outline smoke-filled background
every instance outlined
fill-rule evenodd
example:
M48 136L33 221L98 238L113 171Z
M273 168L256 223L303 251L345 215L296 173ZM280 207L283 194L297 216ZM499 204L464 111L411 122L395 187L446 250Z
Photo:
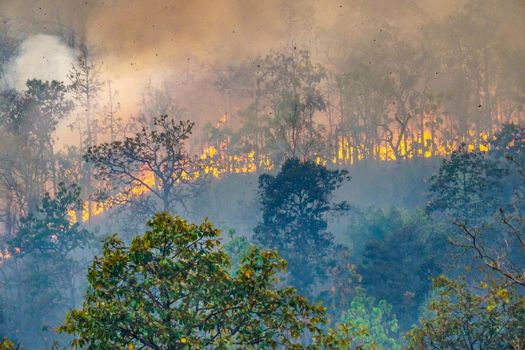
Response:
M392 31L402 40L432 40L446 34L441 31L462 27L463 16L494 22L495 29L507 42L499 43L511 50L524 45L523 34L525 4L518 0L512 0L491 4L462 1L305 1L223 1L219 3L204 1L110 1L2 1L0 10L3 20L3 30L24 41L18 57L12 58L14 67L7 80L20 86L28 76L64 79L74 55L74 48L81 44L88 45L93 56L104 66L104 77L114 80L115 89L119 91L123 112L132 113L136 108L141 91L148 82L159 84L167 80L174 85L172 93L183 101L199 120L209 120L217 117L217 109L225 108L222 101L218 101L209 83L213 81L215 72L228 65L237 64L276 49L293 46L309 50L313 60L329 66L340 64L344 57L360 50L363 43L372 45L380 40L385 31ZM466 34L473 37L484 34L472 32ZM477 7L484 14L476 15ZM432 29L439 22L443 27ZM45 38L40 35L50 35L56 38ZM467 3L471 8L465 9Z
M331 324L350 323L355 345L370 349L474 349L521 349L525 346L524 255L525 92L525 1L521 0L236 0L214 1L143 0L81 1L0 0L0 334L30 350L68 344L73 337L56 331L69 309L80 307L89 284L85 274L107 235L118 233L126 244L146 229L146 221L159 212L168 212L198 222L208 217L222 232L222 242L236 269L251 244L276 249L289 262L281 284L293 286L311 301L324 301ZM369 329L366 336L357 329L364 324Z

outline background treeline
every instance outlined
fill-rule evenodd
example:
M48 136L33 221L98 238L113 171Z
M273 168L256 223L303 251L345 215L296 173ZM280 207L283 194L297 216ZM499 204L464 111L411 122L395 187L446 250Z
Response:
M226 153L226 160L232 160L231 155L246 155L254 151L255 164L263 164L267 158L278 163L284 158L293 156L303 159L320 159L338 164L354 164L360 161L404 159L450 154L462 141L476 148L506 122L522 120L524 95L522 62L525 50L522 43L513 40L515 33L506 26L515 20L505 7L511 5L487 1L479 2L469 2L447 19L426 22L415 34L408 35L389 23L370 23L365 31L357 36L340 28L342 32L311 50L292 45L219 70L216 84L227 102L224 115L219 122L207 125L207 142Z

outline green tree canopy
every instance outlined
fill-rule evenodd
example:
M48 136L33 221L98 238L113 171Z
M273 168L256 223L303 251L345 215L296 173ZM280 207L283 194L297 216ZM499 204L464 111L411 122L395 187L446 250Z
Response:
M524 198L525 170L525 161L523 154L525 129L512 124L505 124L490 142L490 150L486 153L469 151L464 146L454 152L449 160L444 160L437 174L432 177L430 191L432 195L429 209L441 211L449 215L459 233L451 237L451 242L462 249L466 248L471 251L479 262L492 271L506 278L510 283L525 286L524 261L525 243L525 203Z
M346 170L330 170L323 166L310 161L302 162L294 157L286 161L277 175L264 174L259 177L259 191L263 212L263 220L255 229L255 239L260 243L273 249L277 249L288 262L290 269L290 280L293 285L304 291L315 282L317 277L324 277L332 266L334 262L333 250L335 246L332 235L327 230L327 215L346 211L350 208L345 201L337 203L332 202L334 191L350 178Z
M188 223L182 219L163 213L148 222L149 230L144 235L135 237L128 247L116 236L106 238L102 256L96 258L88 273L89 285L82 308L71 311L60 330L74 335L73 345L86 346L92 349L209 349L267 349L274 348L297 349L334 349L344 344L343 337L333 332L324 333L321 328L325 322L325 309L319 305L312 305L292 288L278 288L276 274L285 269L286 263L272 251L263 251L253 248L239 266L238 273L230 274L230 259L220 246L219 231L206 221L199 225Z
M348 309L342 316L343 322L351 325L350 332L355 342L361 345L363 349L370 350L382 349L399 350L402 348L397 340L399 328L396 316L392 311L392 306L384 300L376 302L375 298L366 296L366 294L362 293L352 300Z
M66 259L73 250L88 247L94 236L77 221L71 219L71 214L73 210L79 211L82 207L82 201L80 197L81 190L79 186L74 184L69 186L63 183L59 183L57 195L53 197L48 193L45 194L41 204L37 209L21 219L20 229L15 237L9 241L9 246L12 251L18 251L20 256L24 256L36 252L48 256L53 256L61 260Z
M437 174L432 177L430 183L430 201L428 207L429 211L440 211L450 216L456 222L460 222L468 225L484 217L492 215L500 202L501 178L505 173L501 166L482 152L476 151L470 151L466 145L462 145L450 155L450 159L444 159ZM493 190L487 192L489 188Z
M416 321L419 307L426 299L431 287L430 277L442 272L447 254L446 238L437 223L432 221L420 211L410 213L393 209L388 212L372 217L365 218L372 229L376 231L372 237L365 243L361 258L357 265L357 271L362 277L362 284L367 294L379 300L383 299L392 305L402 331L406 330ZM386 218L391 222L391 226L380 227Z

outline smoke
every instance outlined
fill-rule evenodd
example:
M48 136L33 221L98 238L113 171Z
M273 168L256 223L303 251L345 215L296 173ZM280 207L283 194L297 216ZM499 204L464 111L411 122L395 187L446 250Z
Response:
M342 39L349 40L361 34L355 31L367 28L358 28L360 24L394 22L410 31L432 16L445 15L450 11L451 0L442 0L438 8L435 1L398 0L394 6L391 1L337 0L310 1L268 0L224 0L219 2L207 0L162 0L132 1L126 0L96 1L72 0L65 2L57 0L3 0L0 5L0 12L7 18L12 18L22 23L16 30L48 32L65 31L68 27L75 34L76 42L87 41L90 47L96 47L107 66L117 75L130 74L155 74L150 67L156 67L157 71L172 70L186 70L187 65L236 63L250 56L264 53L271 49L293 44L313 51L324 38L341 34L334 30L336 25L342 24L349 30Z
M420 35L424 26L435 21L453 19L465 3L478 3L468 0L373 0L264 0L191 0L67 0L0 0L0 12L12 25L11 31L30 38L24 41L21 53L12 64L11 80L19 88L28 78L63 79L71 66L72 52L61 40L65 41L72 48L84 42L104 70L104 79L112 80L112 86L119 91L120 112L124 118L137 112L143 87L150 83L158 87L167 79L173 87L173 95L185 103L182 107L192 110L191 118L198 122L217 118L227 107L214 92L212 80L223 66L240 62L256 55L265 55L269 50L291 45L310 50L312 58L327 66L335 64L341 52L354 53L359 47L359 43L373 41L385 24L393 27L402 38L410 41ZM509 14L501 24L508 27L508 39L517 45L523 41L523 15L525 7L523 0L507 0L502 8ZM479 1L480 6L490 1Z
M466 0L396 0L320 0L314 1L296 0L224 0L220 1L204 0L150 0L146 1L114 0L110 1L94 0L2 0L0 4L0 14L21 24L15 30L29 32L63 32L72 37L67 39L70 44L77 44L81 41L87 42L90 47L96 47L104 61L116 76L129 75L159 75L151 67L161 72L166 70L185 71L187 65L236 63L249 56L265 53L270 49L293 43L314 51L321 41L334 38L341 43L352 41L375 26L387 22L398 28L402 33L411 34L417 33L422 25L433 20L451 16ZM507 5L516 10L525 8L522 0L508 0ZM136 80L144 80L142 76Z
M72 50L63 43L58 37L44 34L36 34L24 40L21 45L19 55L14 58L8 65L7 70L8 74L6 78L8 84L15 88L22 90L27 80L32 79L67 81L67 76L68 72L71 68L74 58L74 54Z

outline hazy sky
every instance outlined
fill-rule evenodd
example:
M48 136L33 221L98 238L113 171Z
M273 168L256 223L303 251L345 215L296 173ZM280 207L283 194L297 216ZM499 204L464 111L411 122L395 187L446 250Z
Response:
M190 59L205 61L229 61L238 59L247 54L258 53L281 44L294 42L304 46L312 45L323 36L328 35L335 26L343 26L354 31L373 22L380 23L386 20L412 30L432 17L444 16L452 12L458 1L446 0L395 0L314 0L310 1L258 0L188 0L184 1L162 0L110 0L106 1L62 0L1 0L0 11L4 18L14 20L18 28L22 28L28 32L37 32L56 27L56 22L73 28L80 38L85 37L89 43L104 54L109 63L134 64L140 69L149 64L172 65L174 59L178 62Z
M453 18L466 0L277 0L105 0L0 0L0 12L5 28L27 37L35 43L34 35L52 33L61 30L65 33L74 32L75 44L86 41L99 62L103 62L106 76L114 81L115 88L120 91L123 104L131 112L137 103L137 96L148 81L155 83L168 79L178 86L178 94L198 98L205 90L201 84L188 84L187 79L199 80L199 76L213 77L213 69L220 65L239 62L250 56L264 53L271 49L291 45L309 49L314 59L328 61L325 54L326 42L331 42L333 47L344 45L351 51L353 40L372 34L387 23L406 36L418 35L425 24L435 20ZM34 58L39 62L33 66L68 71L67 50L64 46L59 47L50 39L46 41L41 38L40 51L27 51L23 67ZM525 14L525 0L500 0L513 12ZM525 19L521 23L512 23L511 28L519 40L525 41ZM49 51L56 52L56 60L48 57ZM213 95L208 95L208 105L213 105ZM209 113L204 109L200 113Z

